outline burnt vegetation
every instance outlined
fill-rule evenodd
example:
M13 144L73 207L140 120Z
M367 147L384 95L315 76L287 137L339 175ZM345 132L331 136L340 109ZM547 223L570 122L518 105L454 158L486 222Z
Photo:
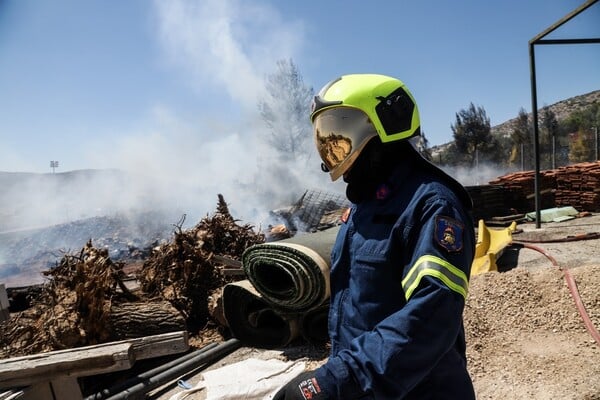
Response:
M242 224L232 217L223 196L219 194L217 209L213 216L208 215L191 229L182 229L184 217L177 223L171 240L154 248L139 270L133 272L139 283L130 289L127 284L130 279L124 271L125 262L112 262L107 248L96 248L90 239L78 253L65 253L56 265L44 273L47 279L30 307L0 324L0 357L18 356L95 344L135 336L136 328L142 337L153 324L152 316L163 312L168 321L163 328L167 331L182 327L195 335L218 324L212 322L208 307L209 298L213 292L235 278L222 273L222 263L214 256L222 256L232 260L239 260L245 248L265 241L264 234L256 232L252 225ZM142 326L124 326L123 310L127 310L133 318L136 313L148 317Z

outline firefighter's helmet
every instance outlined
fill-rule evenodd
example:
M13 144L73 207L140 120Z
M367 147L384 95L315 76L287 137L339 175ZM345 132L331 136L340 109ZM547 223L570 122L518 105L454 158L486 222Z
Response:
M323 162L324 169L329 171L332 180L336 180L348 171L368 141L377 136L384 143L411 138L419 133L420 123L418 108L412 95L402 81L385 75L369 74L353 74L342 76L326 84L314 98L310 116L317 148Z

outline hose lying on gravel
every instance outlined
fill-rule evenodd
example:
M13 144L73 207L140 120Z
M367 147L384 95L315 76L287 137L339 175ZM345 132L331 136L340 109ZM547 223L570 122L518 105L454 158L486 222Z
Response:
M562 268L558 263L555 258L550 255L547 251L537 246L528 243L520 242L513 242L511 246L522 247L537 251L539 252L549 259L551 263L562 271L564 278L574 300L577 309L589 334L591 335L598 345L600 345L600 332L595 327L584 305L580 295L574 278L567 268ZM585 240L587 237L582 236L580 240Z
M335 227L323 231L297 235L289 239L250 246L242 255L242 266L248 279L226 285L223 290L222 299L224 317L234 337L251 346L270 348L284 346L300 336L313 343L324 343L327 339L327 323L328 303L330 294L329 283L330 252L339 228Z

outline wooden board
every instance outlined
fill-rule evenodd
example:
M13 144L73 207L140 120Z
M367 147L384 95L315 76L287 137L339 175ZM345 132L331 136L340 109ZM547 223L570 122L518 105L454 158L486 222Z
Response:
M118 343L116 344L107 344L67 350L56 351L27 356L5 359L0 365L0 388L9 388L17 386L30 385L37 382L49 381L61 377L69 377L86 376L122 370L131 368L134 362L133 347L132 343Z
M187 331L174 332L84 347L56 351L6 359L0 363L0 388L8 388L29 385L39 382L93 375L129 369L138 360L185 352L189 349Z

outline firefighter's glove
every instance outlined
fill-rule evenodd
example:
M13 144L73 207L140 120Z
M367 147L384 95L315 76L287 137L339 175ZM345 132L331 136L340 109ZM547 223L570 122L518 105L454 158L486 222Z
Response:
M329 398L321 388L315 376L314 371L307 371L300 374L285 385L277 392L273 398L273 400L328 400Z

